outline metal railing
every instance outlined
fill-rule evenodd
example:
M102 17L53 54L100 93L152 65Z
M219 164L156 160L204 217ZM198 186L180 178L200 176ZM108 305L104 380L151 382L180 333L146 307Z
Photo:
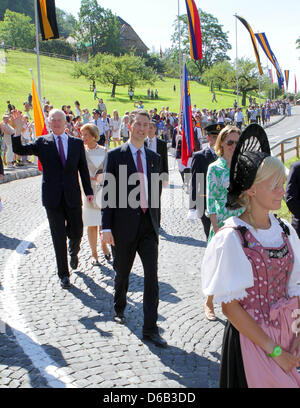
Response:
M292 152L290 151L296 150L296 155L298 159L299 157L299 141L300 135L296 135L285 139L275 144L271 147L271 152L277 148L279 145L280 147L280 152L273 156L280 157L282 162L284 163L285 161L285 153ZM286 144L292 141L292 140L296 140L296 146L294 146L286 150L285 149L285 144Z

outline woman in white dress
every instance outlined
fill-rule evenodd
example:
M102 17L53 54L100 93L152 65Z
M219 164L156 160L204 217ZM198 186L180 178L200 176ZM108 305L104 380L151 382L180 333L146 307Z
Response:
M117 110L114 110L113 112L113 116L110 120L110 126L112 134L113 144L114 142L114 148L118 147L117 146L117 141L119 146L120 145L121 145L120 131L121 125L121 118L120 118Z
M99 131L97 126L93 124L85 124L81 129L81 133L85 148L86 158L91 180L91 185L93 189L95 198L92 203L88 202L83 194L83 224L88 228L88 238L92 253L92 264L95 266L99 266L97 250L97 245L98 227L100 236L100 209L96 202L96 196L101 188L102 176L103 169L106 152L104 147L100 146L97 142L99 139ZM107 260L110 260L110 253L106 244L101 240L102 249Z

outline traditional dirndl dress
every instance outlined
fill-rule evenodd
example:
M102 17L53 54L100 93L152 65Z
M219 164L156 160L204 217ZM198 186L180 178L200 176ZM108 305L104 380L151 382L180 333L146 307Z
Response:
M294 296L290 287L290 279L294 264L294 252L288 237L290 232L286 224L279 220L283 243L277 248L264 247L246 227L241 225L234 227L241 242L243 251L251 265L253 274L253 286L245 288L245 295L238 299L239 303L246 312L250 314L257 323L273 341L284 349L288 351L295 336L293 329L294 320L292 316L293 311L298 309L298 298ZM221 388L300 388L300 375L296 369L286 374L273 358L268 357L265 351L235 329L232 324L228 321L225 328L223 339L219 384ZM295 274L292 281L295 282Z

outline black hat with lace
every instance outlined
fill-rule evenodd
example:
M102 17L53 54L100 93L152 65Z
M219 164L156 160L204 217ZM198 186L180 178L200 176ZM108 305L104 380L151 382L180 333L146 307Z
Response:
M254 123L249 125L242 133L233 154L230 170L230 184L227 190L228 190L226 207L230 209L236 209L242 207L237 201L241 193L249 189L253 185L259 167L265 158L271 155L269 143L266 133L260 125Z

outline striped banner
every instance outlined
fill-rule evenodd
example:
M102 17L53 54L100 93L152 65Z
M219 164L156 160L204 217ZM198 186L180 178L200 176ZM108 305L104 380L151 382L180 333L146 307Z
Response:
M59 34L57 24L56 15L55 0L37 0L39 19L41 32L43 41L50 39L55 39L59 38Z
M278 80L278 85L281 90L283 88L282 87L284 83L284 78L281 71L279 64L274 54L271 49L268 41L266 37L265 33L257 33L255 35L260 45L267 57L275 68Z
M202 41L200 21L199 14L196 6L194 0L185 0L186 2L188 21L189 30L190 46L190 51L192 60L196 60L203 59L202 46Z
M286 89L288 89L289 79L289 70L284 70L285 79L286 83Z
M248 31L250 35L254 50L257 62L260 75L263 75L263 72L261 64L258 50L255 36L252 29L251 28L247 21L242 17L235 15L236 18L240 20L243 25L245 26Z

